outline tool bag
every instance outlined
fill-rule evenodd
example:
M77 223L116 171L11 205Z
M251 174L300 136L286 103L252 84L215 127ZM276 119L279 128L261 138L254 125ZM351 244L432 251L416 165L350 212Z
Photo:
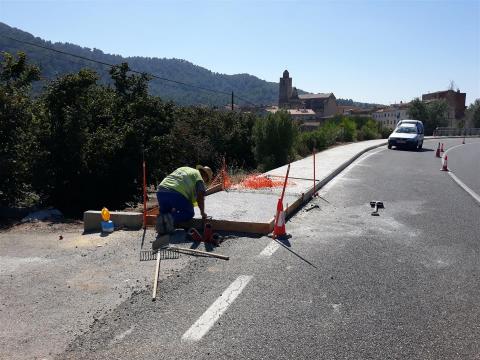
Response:
M156 231L158 235L163 235L172 233L175 230L173 216L169 213L164 214L160 213L157 217L156 226Z

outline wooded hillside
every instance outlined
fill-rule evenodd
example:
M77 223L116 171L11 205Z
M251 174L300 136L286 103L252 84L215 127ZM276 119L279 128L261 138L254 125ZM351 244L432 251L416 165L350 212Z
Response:
M48 50L19 43L4 37L6 36L77 55L98 61L113 64L128 62L131 68L141 72L145 72L166 78L228 93L234 91L235 95L246 99L258 105L267 104L275 104L278 100L278 84L265 81L248 74L241 74L229 75L216 73L181 59L152 58L142 57L124 57L117 55L107 54L98 49L91 49L68 43L54 43L43 40L28 33L12 27L0 22L0 40L0 50L14 54L20 51L25 52L30 62L39 66L43 79L52 79L65 74L77 72L83 68L89 68L95 71L100 77L100 83L111 84L111 79L109 73L109 67L89 61L55 53ZM171 100L181 105L196 105L219 106L227 104L231 101L230 96L208 92L156 79L149 82L149 91L151 95L159 96L164 100ZM245 102L238 99L238 105L245 105ZM34 89L38 91L42 84L37 84Z

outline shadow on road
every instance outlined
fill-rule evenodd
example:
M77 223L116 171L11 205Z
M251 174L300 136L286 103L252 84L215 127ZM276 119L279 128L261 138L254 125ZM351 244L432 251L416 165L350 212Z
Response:
M419 149L414 149L402 148L398 148L394 147L392 150L408 152L429 152L436 151L436 149L425 148Z

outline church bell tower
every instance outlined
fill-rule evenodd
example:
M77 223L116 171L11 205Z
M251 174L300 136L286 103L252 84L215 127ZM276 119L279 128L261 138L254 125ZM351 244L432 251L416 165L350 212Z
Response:
M289 73L286 69L283 73L283 77L281 79L280 77L279 88L279 107L288 107L289 101L292 95L292 79L293 78L289 77Z

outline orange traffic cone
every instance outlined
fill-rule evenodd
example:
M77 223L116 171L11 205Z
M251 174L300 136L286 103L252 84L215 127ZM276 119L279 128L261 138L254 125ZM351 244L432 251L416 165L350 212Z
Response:
M282 237L286 236L285 223L285 213L283 207L283 203L281 199L279 199L277 205L277 210L274 222L274 226L273 237L276 238Z
M442 165L441 171L447 171L447 172L449 171L448 166L448 155L445 155L444 158L443 163L443 167Z
M436 157L438 158L442 157L440 155L440 143L438 143L438 146L436 152Z
M444 145L442 142L440 152L442 152L443 154L444 150Z

